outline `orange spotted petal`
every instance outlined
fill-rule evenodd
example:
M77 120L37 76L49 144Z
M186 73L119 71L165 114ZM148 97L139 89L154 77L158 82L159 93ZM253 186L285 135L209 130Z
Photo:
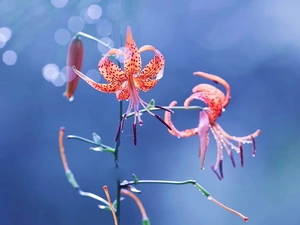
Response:
M201 92L209 92L213 94L218 96L221 100L223 103L225 99L225 96L223 92L217 88L209 84L200 84L196 86L192 89L193 94L194 93Z
M116 92L117 99L120 101L123 100L128 100L130 97L130 92L129 87L126 83L123 88Z
M149 51L153 51L155 54L153 58L151 60L145 67L141 72L138 77L139 79L143 80L148 79L152 79L156 77L160 72L163 72L165 61L163 55L151 45L145 45L139 49L139 52ZM160 77L156 79L159 79L163 76Z
M128 25L127 29L126 40L124 52L124 68L125 74L129 75L128 76L136 74L141 71L141 57L137 47L134 40L132 36L131 28Z
M123 83L117 82L106 84L101 84L97 83L91 79L75 68L75 66L73 66L73 69L76 74L80 77L87 83L91 86L99 91L107 93L113 93L117 91L121 88L122 84Z
M149 79L143 80L135 78L134 80L135 82L136 87L141 90L145 92L149 91L149 90L153 89L158 82L160 80L153 80Z
M109 57L111 55L118 54L122 55L123 53L121 50L117 49L111 49L99 62L98 67L99 71L103 76L109 83L118 83L116 82L122 83L127 80L128 76L122 71L120 67L119 67L110 60Z
M207 79L214 81L215 83L219 83L225 87L226 91L226 96L223 102L223 107L225 108L228 104L230 100L230 87L228 83L223 79L222 78L215 75L202 72L194 72L194 75L201 76Z
M185 100L184 105L186 109L194 98L202 101L208 106L209 110L209 119L210 123L214 123L218 117L222 114L222 102L220 98L216 95L213 94L209 92L199 92L193 94Z

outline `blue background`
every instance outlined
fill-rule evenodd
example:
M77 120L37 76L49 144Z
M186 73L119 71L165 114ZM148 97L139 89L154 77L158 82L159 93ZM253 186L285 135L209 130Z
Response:
M95 200L79 196L66 179L58 150L58 134L60 126L66 126L66 134L75 134L91 139L93 131L98 133L105 144L113 146L113 140L118 123L118 104L115 95L98 92L80 80L73 103L62 97L65 87L56 87L42 77L42 68L49 63L55 63L61 67L65 65L68 45L60 46L54 42L54 32L60 28L66 28L69 17L79 14L81 7L99 3L103 10L103 16L113 23L112 39L119 48L119 31L130 25L137 45L151 44L163 53L166 61L164 76L155 88L140 96L147 102L154 98L159 105L167 105L175 99L181 106L193 87L200 83L209 81L193 76L193 71L202 71L219 75L228 81L231 87L231 101L225 113L217 120L228 133L238 136L247 135L261 128L262 134L256 139L257 155L253 159L250 144L244 147L245 168L233 168L228 157L224 155L224 180L220 182L208 167L216 161L216 146L212 137L207 154L205 171L201 171L198 150L199 141L196 136L188 139L179 139L169 134L163 125L147 114L143 115L144 125L138 128L138 146L133 148L131 127L132 119L126 121L120 151L120 161L123 179L131 180L131 174L135 172L140 179L196 180L208 190L215 198L249 217L249 224L300 225L299 207L300 195L299 163L300 151L300 108L299 104L300 66L300 56L299 1L261 0L246 1L230 0L186 0L162 1L158 0L90 1L70 1L66 7L57 10L49 1L16 1L0 0L0 26L8 26L12 31L12 38L0 52L11 49L19 55L15 66L7 66L0 60L0 133L0 225L60 225L65 224L80 225L113 224L111 213L99 209ZM241 219L210 202L192 186L174 186L145 185L137 187L143 191L140 196L152 224L220 224L243 224ZM74 140L65 140L65 147L70 167L83 190L92 192L104 197L103 185L108 185L112 199L116 196L113 156L107 153L93 152L89 150L90 145ZM92 68L96 69L101 55L95 42L83 38L84 52L83 73ZM127 197L121 206L121 224L141 224L140 212L134 202ZM196 127L198 122L198 111L176 111L172 118L177 129ZM83 31L97 37L95 24L87 25ZM146 53L142 55L144 64L153 56ZM194 101L193 105L205 106L199 101ZM235 153L236 163L240 157Z

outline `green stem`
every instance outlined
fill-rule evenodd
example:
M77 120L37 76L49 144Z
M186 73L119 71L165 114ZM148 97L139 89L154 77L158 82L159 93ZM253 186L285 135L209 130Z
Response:
M121 192L120 194L121 188L120 184L120 180L118 177L117 182L117 210L116 215L118 224L120 224L120 202ZM120 133L117 140L116 139L115 148L114 156L115 162L115 166L117 170L119 166L118 157L118 152L120 144L120 141L121 133ZM123 103L124 102L120 101L119 106L119 123L121 123L123 117L122 115L123 107Z
M79 32L76 34L76 38L78 38L80 36L84 37L91 40L95 41L104 46L108 48L108 49L112 49L109 45L99 39L96 38L90 35L83 32Z
M104 152L116 153L115 152L115 150L109 146L103 144L99 144L91 140L84 138L74 135L68 135L67 138L70 139L75 139L79 140L92 144L99 146L101 146L102 147Z
M121 188L124 188L128 186L129 185L147 184L164 184L175 185L179 185L192 184L193 185L207 197L211 196L210 195L208 191L207 191L199 184L194 180L179 181L161 180L140 180L136 179L133 181L127 181L120 184ZM135 175L134 176L135 178Z
M203 110L203 108L199 106L190 106L187 108L186 108L183 106L173 106L175 107L162 106L162 107L172 110L199 110L199 111ZM163 109L153 107L152 108L148 108L149 111L156 111L161 110ZM135 113L133 112L131 113L129 113L126 117L126 118L130 118L130 117L134 116ZM147 111L148 110L144 109L139 111L141 113L143 113Z
M144 184L162 184L179 185L191 184L195 185L196 183L196 181L194 180L178 181L161 180L134 180L136 181L131 181L125 182L121 184L121 187L125 187L129 185Z

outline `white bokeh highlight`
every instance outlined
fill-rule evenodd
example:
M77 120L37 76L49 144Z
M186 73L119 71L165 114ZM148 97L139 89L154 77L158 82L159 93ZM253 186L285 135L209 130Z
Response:
M43 77L49 82L52 82L56 80L60 74L59 67L55 64L48 64L44 66L42 70Z
M57 8L62 8L66 6L68 2L68 0L51 0L52 5Z
M59 71L57 78L54 80L52 82L54 86L59 87L63 86L66 82L66 75L64 73L60 72Z
M55 42L60 45L66 45L70 42L71 36L69 31L65 29L59 29L55 32L54 36Z
M111 35L113 29L112 24L109 20L105 19L100 19L96 26L96 30L98 35L101 37L103 37Z
M68 26L69 30L75 33L82 31L84 27L84 23L85 24L83 19L79 16L72 16L68 21Z
M7 65L13 65L15 64L17 60L17 56L16 52L15 52L11 50L7 50L9 51L5 51L3 54L2 59L3 57L3 62Z
M112 48L114 47L114 43L113 40L108 37L104 37L100 39L102 41L108 45ZM108 48L103 45L99 43L98 44L98 49L102 54L106 54L109 50L109 48Z
M3 48L10 39L12 34L11 30L7 27L1 27L0 30L0 48Z
M89 8L87 10L87 14L91 19L96 20L100 18L102 14L102 8L98 5L92 4L94 5L89 6Z

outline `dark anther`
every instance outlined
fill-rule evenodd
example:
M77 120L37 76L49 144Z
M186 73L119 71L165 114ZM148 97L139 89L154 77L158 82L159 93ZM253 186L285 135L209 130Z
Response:
M172 128L159 116L155 114L154 114L157 119L162 123L170 130L172 131Z
M137 128L136 123L133 123L133 132L134 142L134 146L136 146L137 142L137 134L136 130Z
M254 157L256 153L256 146L254 137L251 135L252 143L253 147L252 152L252 156Z
M239 143L240 153L240 157L241 165L243 168L244 164L243 153L243 148L242 143Z
M119 124L115 138L115 142L117 142L119 140L119 136L120 134L123 130L124 124L127 114L124 114L124 115L120 123Z
M210 166L214 173L216 174L219 179L219 180L223 180L222 179L216 170L215 171L214 165L212 165Z
M222 163L223 165L223 161L222 158L219 162L219 169L222 180L224 178L223 173L223 167Z
M231 160L231 161L234 168L236 167L235 163L232 152L231 151L229 155Z

